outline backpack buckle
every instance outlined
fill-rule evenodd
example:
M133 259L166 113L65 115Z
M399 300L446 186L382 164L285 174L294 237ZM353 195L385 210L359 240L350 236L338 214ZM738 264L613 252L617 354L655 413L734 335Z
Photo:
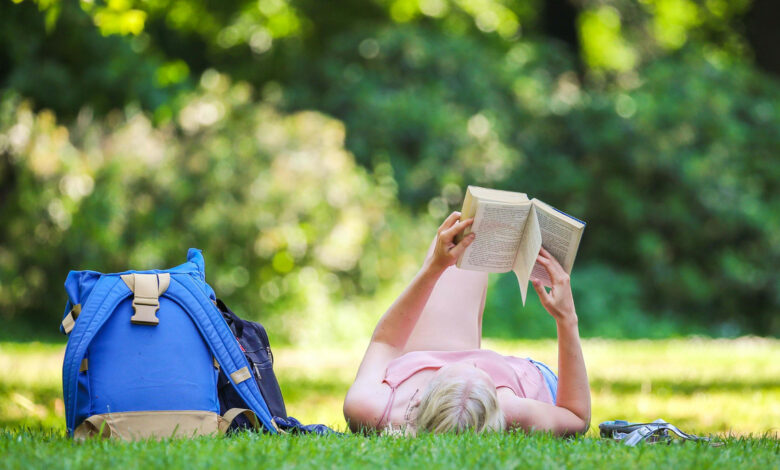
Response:
M79 315L81 311L81 304L75 304L72 308L68 314L66 315L61 324L65 334L69 334L75 326L75 322Z
M159 310L159 300L156 298L144 298L135 296L132 303L135 314L131 318L131 323L145 325L155 325L159 323L159 320L156 315L157 310Z
M155 313L159 310L159 296L168 288L170 281L170 273L150 274L142 274L134 273L130 274L122 275L121 278L134 294L132 305L134 310L134 314L131 318L131 323L136 324L154 326L158 324L159 320Z

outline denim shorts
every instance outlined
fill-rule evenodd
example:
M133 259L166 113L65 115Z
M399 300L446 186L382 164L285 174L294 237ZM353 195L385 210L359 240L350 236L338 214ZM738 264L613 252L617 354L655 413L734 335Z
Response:
M553 404L555 404L557 400L557 394L558 378L554 372L545 364L541 362L528 358L529 361L534 364L541 373L551 394L553 400Z

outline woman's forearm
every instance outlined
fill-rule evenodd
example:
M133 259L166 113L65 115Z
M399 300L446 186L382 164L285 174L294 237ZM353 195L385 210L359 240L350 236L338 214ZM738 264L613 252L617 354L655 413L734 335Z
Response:
M445 270L456 262L458 258L473 241L475 236L473 233L468 235L459 243L454 242L455 237L473 223L473 219L459 220L460 212L453 212L439 227L435 241L433 251L426 259L421 269L409 285L381 318L376 327L372 339L372 343L383 343L400 350L405 346L437 282Z
M414 328L438 280L446 268L431 262L429 257L412 281L381 318L377 325L373 334L372 341L381 342L400 349L404 347Z
M585 430L589 425L591 415L590 392L586 369L580 341L576 316L573 319L557 320L558 338L558 356L559 378L556 405L567 409L583 420Z

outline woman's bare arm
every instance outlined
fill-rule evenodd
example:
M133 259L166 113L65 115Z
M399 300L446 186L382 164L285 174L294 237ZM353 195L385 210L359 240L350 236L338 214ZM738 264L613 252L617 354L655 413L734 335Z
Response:
M559 435L567 435L587 432L591 416L590 393L586 369L579 339L578 322L568 275L549 252L542 248L536 261L548 271L553 284L552 289L548 292L538 280L533 279L532 283L544 307L556 321L558 333L558 342L559 374L556 406L530 399L519 398L509 391L499 390L499 399L509 427L520 427L527 430L540 430L551 431Z
M591 413L590 392L587 374L581 347L576 318L573 322L558 322L558 355L559 379L556 405L568 409L582 421L582 427L578 432L586 432L590 425Z
M417 322L423 309L427 302L436 283L446 269L455 263L460 254L470 245L474 238L473 234L468 235L460 244L454 244L454 238L473 222L473 218L458 222L460 212L453 212L440 226L433 255L426 259L422 268L409 285L391 306L379 321L372 336L371 342L383 343L399 351L403 349Z
M543 247L536 261L548 271L553 284L549 293L538 280L533 280L533 285L544 307L556 321L558 334L558 358L559 376L556 405L569 411L581 421L580 429L572 429L570 418L566 420L568 432L586 432L589 426L591 415L590 389L578 331L578 322L571 289L569 276L554 257Z
M461 213L453 212L440 226L433 255L426 259L421 269L409 285L379 320L357 373L355 381L347 394L344 405L344 414L353 429L377 426L381 417L382 407L386 401L387 391L381 386L388 363L401 355L405 345L415 326L439 278L446 269L453 264L474 238L473 233L455 245L454 238L473 222L473 218L458 222Z

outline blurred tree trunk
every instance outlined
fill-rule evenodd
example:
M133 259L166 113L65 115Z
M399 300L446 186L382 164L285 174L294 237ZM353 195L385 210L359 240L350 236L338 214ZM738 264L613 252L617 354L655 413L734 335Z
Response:
M576 60L577 71L580 76L584 72L583 65L580 55L580 44L577 26L577 19L581 9L578 0L545 0L543 3L540 26L545 34L565 43L569 46Z
M14 166L11 159L10 151L7 150L0 153L0 208L5 207L5 204L10 195L16 190L16 175Z
M750 9L747 13L744 20L746 37L754 52L756 65L767 72L780 76L780 24L778 20L780 16L780 2L776 0L754 0Z

